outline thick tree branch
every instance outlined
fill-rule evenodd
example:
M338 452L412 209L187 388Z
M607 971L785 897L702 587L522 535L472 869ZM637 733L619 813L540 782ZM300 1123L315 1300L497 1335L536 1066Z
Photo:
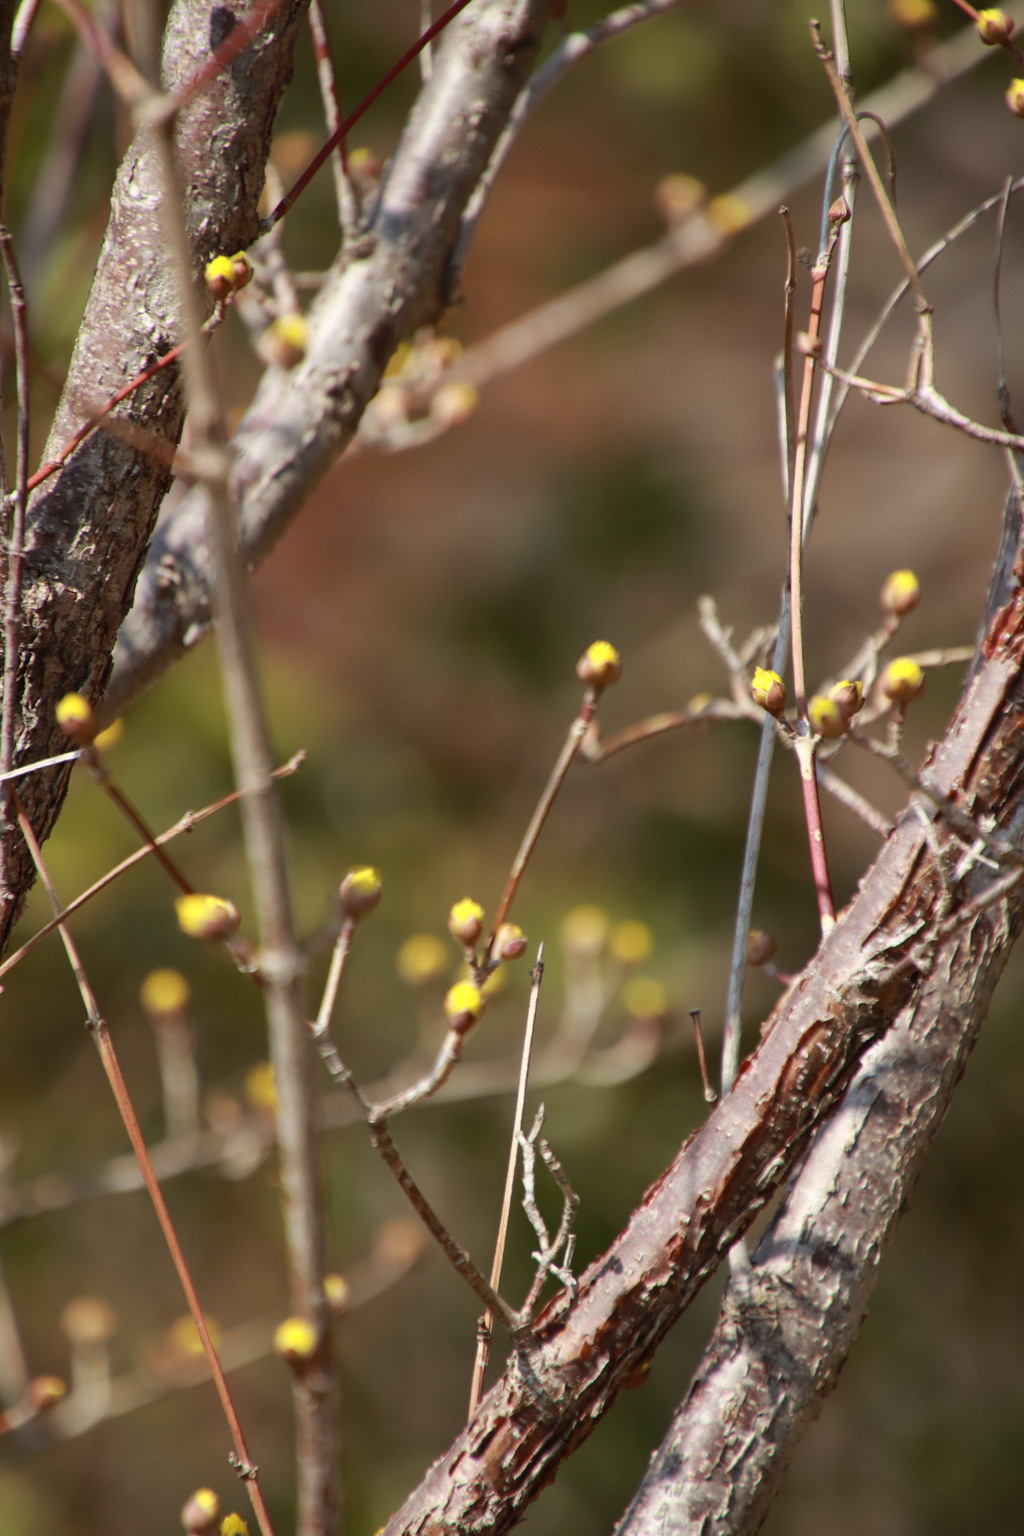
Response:
M581 1279L575 1301L558 1300L538 1326L539 1343L524 1366L514 1360L467 1428L385 1529L388 1533L505 1531L604 1413L627 1380L644 1364L718 1262L800 1157L812 1134L844 1094L864 1053L902 1014L925 1017L952 961L941 927L978 892L962 890L952 873L963 845L936 821L928 802L915 797L846 911L802 976L779 1003L760 1047L742 1068L734 1087L647 1195L621 1236ZM991 814L999 826L1016 830L1022 817L1024 701L1024 608L1019 582L1006 608L996 615L985 642L986 660L925 772L932 785L976 818ZM954 944L994 976L1021 919L1022 896L1017 886L1000 915L977 916ZM973 1030L988 998L988 979L973 998L962 997L964 1016ZM982 868L975 880L996 878Z
M72 688L95 700L102 694L116 632L129 605L158 508L168 484L170 459L181 427L183 404L176 370L169 367L130 397L114 415L128 427L130 438L105 432L92 437L34 500L29 519L18 690L19 718L16 762L54 755L65 742L53 719L53 701ZM110 222L46 456L51 458L93 409L180 339L175 279L164 254L159 208L162 183L149 135L140 131L121 166L112 197ZM269 26L180 113L176 134L196 268L218 250L235 250L253 240L272 123L290 71L293 40L303 9L302 0L284 0ZM231 10L218 0L179 0L169 19L164 42L164 85L179 86L205 61L233 23ZM67 768L29 777L21 794L39 838L49 834L67 782ZM21 840L13 835L10 886L0 918L0 948L5 943L31 878L30 862Z
M275 543L316 482L349 442L397 344L419 326L437 317L448 303L447 266L464 210L526 78L537 48L548 0L495 0L472 6L450 26L400 142L362 240L351 246L352 261L334 269L310 312L310 346L304 363L291 373L269 369L234 439L233 495L239 508L241 545L248 564L255 565ZM210 623L205 494L199 487L186 496L156 536L131 615L121 634L106 706L114 714L203 634Z

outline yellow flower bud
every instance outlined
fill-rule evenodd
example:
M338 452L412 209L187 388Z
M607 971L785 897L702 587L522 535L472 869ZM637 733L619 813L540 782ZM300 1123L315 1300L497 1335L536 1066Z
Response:
M301 1317L289 1317L279 1324L274 1333L274 1347L276 1352L291 1363L307 1363L316 1353L318 1342L317 1330L311 1322Z
M842 680L829 689L828 699L836 705L848 722L862 709L864 701L863 688L859 680Z
M117 744L123 734L123 723L122 719L117 719L102 731L97 734L93 743L96 749L102 754L109 750Z
M233 258L222 254L209 261L204 270L204 279L207 287L217 300L222 301L230 295L235 286Z
M448 967L449 952L442 940L432 934L416 934L403 941L396 958L396 967L399 977L406 985L414 987L424 986L440 978Z
M786 686L781 676L775 671L757 667L754 672L751 683L751 695L753 702L770 714L777 717L784 711L786 703Z
M464 1033L474 1025L484 1008L484 999L478 986L469 980L457 983L450 988L444 1000L444 1008L450 1029L458 1033Z
M521 928L517 924L505 923L500 926L495 936L492 956L499 961L509 961L520 957L526 949L528 941Z
M924 673L919 664L908 657L899 657L890 662L881 674L879 685L883 696L900 705L905 705L920 695L924 686Z
M1003 10L992 8L979 10L976 26L981 41L988 46L1002 45L1008 43L1015 30L1015 22Z
M260 337L259 350L264 360L286 370L293 369L303 361L308 346L309 332L308 323L302 315L291 313L277 317Z
M809 701L807 711L809 722L814 733L823 737L833 739L843 736L848 730L849 720L837 703L830 698L816 695Z
M204 1356L203 1344L194 1320L191 1315L184 1315L176 1320L167 1331L167 1339L172 1352L178 1356L192 1359ZM207 1313L205 1319L206 1325L211 1341L216 1347L219 1343L221 1334L220 1324Z
M1005 98L1008 108L1015 116L1024 117L1024 79L1018 77L1012 80L1005 94Z
M188 1004L190 997L190 989L186 978L177 970L167 968L152 971L145 977L140 990L140 999L145 1010L150 1014L161 1015L180 1013Z
M775 939L771 934L759 929L751 929L748 933L746 948L746 964L752 967L758 967L766 964L773 959L777 947Z
M470 898L463 898L451 907L448 917L448 928L453 937L465 949L471 950L479 940L483 932L484 922L484 913L482 907Z
M252 1066L245 1075L244 1084L245 1097L257 1110L276 1112L278 1101L273 1066L271 1062L265 1061Z
M32 1379L29 1383L25 1395L26 1405L35 1413L44 1413L53 1408L68 1392L67 1384L60 1377L50 1374L44 1374Z
M236 292L246 286L252 279L254 271L252 264L245 251L237 251L230 259L232 267L233 286Z
M247 1523L239 1514L232 1512L221 1521L220 1536L249 1536L249 1529Z
M324 1276L324 1294L329 1309L333 1315L337 1316L346 1310L351 1298L351 1290L349 1284L342 1274L335 1272L330 1272Z
M561 939L566 949L582 956L597 956L603 951L608 941L610 926L609 918L603 910L594 905L582 905L571 910L564 919L561 928Z
M699 209L706 199L707 190L704 184L695 177L684 173L673 173L662 178L655 188L654 197L656 207L670 228L676 228Z
M89 745L93 741L95 733L95 717L92 707L86 698L80 694L72 692L63 696L56 706L55 713L56 720L68 737L78 745L83 746Z
M577 665L576 671L578 679L591 688L598 691L614 684L621 677L622 667L620 653L607 641L595 641L590 645Z
M729 235L737 233L746 227L751 222L751 211L749 205L737 196L728 193L716 196L708 203L707 214L710 222L723 233Z
M936 7L932 0L889 0L889 7L896 21L909 30L916 30L932 24L936 19Z
M635 920L628 920L617 923L611 931L609 947L614 958L625 964L637 964L647 959L653 948L653 938L650 928L642 922Z
M379 904L382 894L382 880L378 871L369 865L350 869L340 884L339 894L343 915L358 922Z
M904 569L891 572L884 583L880 593L880 602L883 610L895 616L903 617L909 613L917 606L920 596L920 587L918 579L912 570Z
M239 928L240 915L236 906L227 899L207 894L192 893L176 898L175 907L179 927L188 937L209 942L217 942L231 937Z
M181 1523L188 1536L206 1536L216 1530L220 1515L220 1502L216 1493L208 1488L201 1488L194 1491L181 1511Z
M622 989L622 1000L628 1014L633 1018L646 1019L658 1018L665 1013L667 1005L667 996L664 986L653 978L638 976L630 979Z

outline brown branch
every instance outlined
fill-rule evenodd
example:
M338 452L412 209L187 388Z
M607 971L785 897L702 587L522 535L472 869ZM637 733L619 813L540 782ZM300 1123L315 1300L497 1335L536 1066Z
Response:
M64 744L52 716L53 696L73 687L95 702L103 691L116 631L127 608L161 500L169 482L169 465L118 435L105 433L92 437L34 499L29 509L18 677L12 681L18 704L16 762L50 757ZM44 459L52 459L88 417L94 400L110 398L181 339L175 282L165 260L160 211L160 177L148 133L140 132L122 164L112 196L110 221L88 305ZM195 271L213 254L250 244L258 226L257 205L277 102L288 77L302 0L290 0L244 55L245 67L228 70L182 110L176 121L177 145L189 194L188 218L195 247ZM170 90L190 79L209 57L222 6L181 0L171 11L165 37L163 83ZM170 447L178 441L183 405L176 368L168 368L154 376L113 415ZM63 798L67 769L34 775L21 792L41 839L47 837ZM5 942L33 876L23 843L13 841L10 898L0 920L0 946Z
M387 1536L416 1531L504 1532L610 1405L628 1378L647 1361L680 1313L791 1168L850 1082L866 1049L939 981L928 934L957 901L930 851L935 837L912 808L899 823L841 919L825 938L803 977L778 1005L767 1034L726 1097L650 1190L620 1238L583 1274L575 1301L560 1298L539 1321L528 1382L514 1361L464 1432L387 1526ZM1016 826L1021 817L1024 768L1017 746L1024 715L1024 602L1019 589L989 630L984 663L927 770L939 790L975 818L990 814L1003 826ZM992 927L992 964L1002 964L1021 911L1020 885L1007 894L1013 920Z

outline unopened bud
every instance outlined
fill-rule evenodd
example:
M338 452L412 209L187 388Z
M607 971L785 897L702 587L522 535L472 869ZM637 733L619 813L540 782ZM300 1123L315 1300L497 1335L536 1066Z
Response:
M976 24L979 37L982 42L989 46L1003 45L1009 42L1015 30L1015 21L1002 10L993 8L988 8L979 11Z
M1015 116L1024 117L1024 79L1018 77L1012 80L1005 94L1005 98L1008 108Z
M863 707L864 699L863 688L859 680L842 680L829 690L828 699L836 705L846 720L850 721Z
M291 1364L307 1363L316 1353L318 1342L317 1330L311 1322L302 1317L289 1317L279 1324L274 1333L274 1350Z
M908 569L892 571L885 581L879 595L879 600L883 610L897 617L903 617L910 613L918 604L920 597L920 584L914 572Z
M495 936L493 947L493 958L500 961L509 961L520 957L526 949L528 941L521 928L516 924L506 923L500 926Z
M188 1536L208 1536L217 1529L220 1516L220 1502L216 1493L208 1488L200 1488L193 1493L182 1508L181 1515L181 1523Z
M240 924L240 915L236 905L227 899L207 894L193 893L176 898L175 909L179 927L188 937L208 942L216 942L229 938L237 931Z
M213 257L206 265L204 271L204 279L208 289L218 301L223 301L231 294L235 287L234 264L232 258L224 254Z
M890 662L883 671L879 680L880 689L884 696L896 704L905 705L920 695L924 686L924 672L920 665L909 657L899 657Z
M786 687L782 678L777 672L759 667L754 671L751 683L751 695L753 702L773 716L781 716L786 704Z
M291 313L277 317L260 337L259 350L265 361L286 370L293 369L304 360L308 346L309 328L306 319L300 314Z
M233 285L236 291L246 287L251 280L254 274L253 266L245 251L237 251L230 259L232 265Z
M831 739L836 739L846 734L850 721L834 700L816 694L808 703L807 712L810 725L815 734Z
M79 746L87 746L93 741L95 734L95 716L91 704L83 695L73 692L64 695L57 704L55 711L56 720L68 737Z
M470 898L463 898L452 906L448 915L448 928L453 937L464 949L472 950L479 940L483 932L484 922L484 913L482 907Z
M452 986L446 995L444 1002L444 1009L450 1029L460 1034L469 1030L478 1019L483 1009L484 999L478 986L470 981L463 981Z
M611 644L605 641L595 641L588 648L577 664L576 673L580 681L594 690L602 690L618 681L621 676L622 666L620 654Z
M752 967L758 967L766 964L773 959L777 948L776 940L770 933L759 929L751 929L748 933L746 947L746 964Z
M343 916L358 922L379 904L382 894L382 881L379 872L369 865L350 869L340 884L339 893Z

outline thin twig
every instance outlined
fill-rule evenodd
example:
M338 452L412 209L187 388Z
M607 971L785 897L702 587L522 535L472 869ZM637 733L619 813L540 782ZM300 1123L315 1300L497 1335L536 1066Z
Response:
M543 948L541 943L531 975L531 991L528 1005L505 1185L490 1279L494 1291L499 1291L511 1207L515 1189L519 1152L519 1137L522 1131L523 1117L541 983L544 971ZM493 1330L493 1315L489 1309L479 1320L476 1352L469 1400L468 1417L472 1418L483 1392Z
M258 1482L258 1471L250 1456L230 1392L195 1287L152 1165L110 1033L101 1012L68 927L61 921L60 933L87 1015L87 1025L94 1040L182 1288L216 1388L235 1449L239 1474L244 1480L263 1536L274 1536ZM61 907L36 837L16 791L12 791L20 828L55 914L61 912Z
M0 717L0 782L5 781L14 764L23 575L30 421L27 307L12 238L6 224L0 224L0 256L3 260L10 299L15 345L17 404L17 448L14 497L9 520L3 531L2 577L4 622L4 675L2 709ZM0 833L0 899L5 902L14 898L9 886L10 820L6 811L10 803L9 792L1 790L5 828Z

